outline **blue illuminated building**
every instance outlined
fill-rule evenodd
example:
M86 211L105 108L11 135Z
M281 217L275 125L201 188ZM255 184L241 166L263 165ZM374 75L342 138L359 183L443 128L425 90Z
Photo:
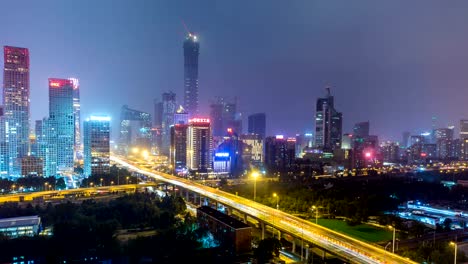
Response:
M84 122L84 172L85 176L110 174L110 117L104 116L92 116Z

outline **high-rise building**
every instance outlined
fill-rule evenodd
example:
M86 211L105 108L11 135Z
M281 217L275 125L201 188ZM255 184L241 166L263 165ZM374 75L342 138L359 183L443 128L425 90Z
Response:
M173 170L177 173L182 171L186 168L187 158L187 134L188 124L182 124L178 123L171 127L171 143L170 156L170 160Z
M110 173L110 117L106 116L92 116L84 122L84 173L86 176L97 175L105 175Z
M198 113L198 103L199 105L198 96L198 64L199 50L200 46L196 35L192 33L189 33L186 38L183 45L184 55L184 109L188 112L190 117L195 117Z
M214 137L221 137L226 136L229 130L238 134L242 134L242 121L239 114L237 111L236 103L230 102L219 96L216 101L210 105L210 116L212 128L212 133Z
M434 129L434 137L436 145L437 150L436 151L437 155L436 155L438 158L443 160L453 158L452 156L451 158L451 152L453 141L454 132L453 127L448 127L450 128L442 128Z
M359 137L364 137L362 138L369 136L370 124L368 120L367 122L363 122L357 123L354 125L353 132L354 134L352 135Z
M21 175L24 176L33 176L42 177L43 175L43 160L40 158L36 156L26 156L22 158L21 163Z
M409 144L410 132L406 131L402 133L402 147L405 148L406 148L410 146Z
M132 109L131 109L126 105L124 105L121 110L119 147L119 151L123 154L129 154L130 148L135 147L143 149L150 150L152 145L152 132L151 115L148 113Z
M460 130L461 150L461 154L460 159L463 160L468 160L468 120L460 120Z
M246 134L240 136L240 140L242 141L244 149L242 153L243 157L243 163L249 167L258 167L262 163L264 158L263 151L263 147L264 145L263 140L260 135L256 134Z
M381 154L382 152L382 157L384 162L396 163L400 161L399 152L400 148L398 143L396 142L386 141L388 142L383 142L380 146Z
M6 128L4 136L8 135L8 141L6 145L7 152L5 157L8 161L9 176L18 176L20 173L20 159L24 156L28 155L29 147L29 130L30 108L30 93L29 70L30 65L28 49L8 46L4 46L4 60L3 83L3 102Z
M211 131L210 120L206 118L193 118L189 120L189 125L187 133L187 166L189 170L202 172L206 172L212 168L212 159L213 147Z
M52 176L56 173L73 173L74 161L75 129L74 110L73 103L74 93L73 82L67 79L49 78L49 117L47 121L47 130L49 131L46 136L47 138L47 148L54 148L54 151L49 153L57 156L50 159L54 162L56 158L56 172L50 171L48 172L53 174L45 176ZM46 157L46 164L48 161Z
M266 135L266 114L264 113L257 113L248 116L248 133L251 134L256 134L260 135L261 138L264 139Z
M177 106L176 105L176 97L175 93L171 92L166 92L162 94L162 107L163 105L162 114L162 131L163 135L162 142L162 147L161 152L166 155L170 155L169 154L171 134L170 128L174 125L174 115L176 111Z
M163 113L163 102L159 101L160 100L155 100L154 103L154 112L153 127L162 127Z
M290 166L294 163L295 159L295 148L296 142L295 138L286 138L282 135L278 135L275 137L266 137L264 145L265 151L264 160L265 166L270 172L279 171L287 171Z
M342 126L342 114L336 111L334 107L334 97L330 95L330 90L331 89L327 88L327 96L324 98L320 98L317 100L316 109L315 127L316 131L315 136L315 147L320 148L326 151L331 151L341 148Z
M81 130L80 101L80 97L79 80L76 78L70 78L68 79L72 82L73 88L73 109L74 119L75 125L74 123L75 130L74 139L75 157L78 159L82 159L82 151L81 134Z
M342 138L341 147L342 149L347 150L352 149L353 145L353 134L345 133Z

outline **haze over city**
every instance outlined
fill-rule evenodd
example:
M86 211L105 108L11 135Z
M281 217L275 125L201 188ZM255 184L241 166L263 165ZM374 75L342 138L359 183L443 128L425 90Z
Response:
M208 1L78 1L17 1L3 3L2 10L12 10L19 4L27 6L19 19L16 12L3 12L0 21L4 26L0 28L3 44L29 48L31 61L31 120L41 119L48 114L47 77L78 77L81 84L82 116L94 113L110 114L113 118L113 127L117 128L120 106L125 105L152 113L154 99L159 99L163 91L174 91L180 104L183 100L183 66L182 43L186 34L183 23L199 36L200 47L199 88L201 113L208 117L210 100L215 96L237 97L239 111L245 116L257 112L267 112L267 134L283 134L292 135L313 130L315 100L325 94L325 85L330 84L337 109L343 113L343 132L351 131L353 123L370 120L372 133L384 139L400 140L402 131L422 132L431 128L431 117L437 116L437 126L455 125L458 130L458 120L468 117L468 108L463 104L468 94L468 53L465 48L468 44L466 1L452 1L448 4L437 1L390 1L386 2L364 1L343 2L335 1L240 1L230 2Z

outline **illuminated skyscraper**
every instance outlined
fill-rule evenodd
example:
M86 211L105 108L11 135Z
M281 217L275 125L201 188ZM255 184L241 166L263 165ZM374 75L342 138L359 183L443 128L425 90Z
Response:
M53 165L56 161L56 173L65 173L65 174L73 172L74 160L75 126L73 100L74 97L73 82L67 79L63 79L49 78L49 117L46 123L47 152L46 157L46 176L51 176L56 175L54 172Z
M369 136L370 126L369 121L365 122L356 123L354 126L353 131L353 136L364 138Z
M7 150L6 158L9 164L9 176L16 176L20 174L20 158L28 154L29 146L29 129L30 107L29 60L29 53L28 49L8 46L4 46L4 60L3 83L3 101L6 127L4 136L8 135Z
M195 117L198 113L198 73L198 66L199 48L200 46L196 35L192 33L189 33L186 38L183 45L184 53L184 109L188 112L190 117Z
M104 116L92 116L84 122L84 174L88 177L92 175L102 175L110 173L110 117Z
M183 124L178 123L171 127L171 140L170 159L171 165L175 172L181 171L186 168L187 154L187 136L188 124Z
M316 110L315 127L316 131L315 136L315 148L321 148L327 151L331 151L341 148L342 126L342 114L336 111L334 107L334 98L335 97L331 96L329 88L327 88L327 97L323 98L319 98L317 101Z
M75 129L74 139L75 157L81 160L82 156L81 131L80 105L80 101L79 80L76 78L69 78L73 85L73 109L74 119L75 125L74 123Z
M197 171L202 172L206 172L212 168L212 159L213 147L211 131L210 120L203 118L194 118L189 120L189 125L187 133L187 166L189 170Z
M242 121L240 115L237 111L236 103L227 101L222 97L217 97L215 102L210 105L210 117L212 128L212 135L215 137L223 137L227 135L227 130L230 129L237 134L242 134Z

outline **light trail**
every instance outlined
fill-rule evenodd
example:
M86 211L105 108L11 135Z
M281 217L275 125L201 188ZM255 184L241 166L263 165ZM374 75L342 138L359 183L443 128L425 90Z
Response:
M181 187L200 194L210 199L213 199L225 205L236 209L266 223L271 226L285 232L292 234L299 239L303 239L305 243L312 243L328 251L353 263L378 264L402 263L417 264L415 262L387 251L381 248L364 242L334 231L315 224L300 218L272 208L232 194L188 180L167 174L156 172L138 167L129 163L122 158L112 155L111 160L132 170L155 179Z

